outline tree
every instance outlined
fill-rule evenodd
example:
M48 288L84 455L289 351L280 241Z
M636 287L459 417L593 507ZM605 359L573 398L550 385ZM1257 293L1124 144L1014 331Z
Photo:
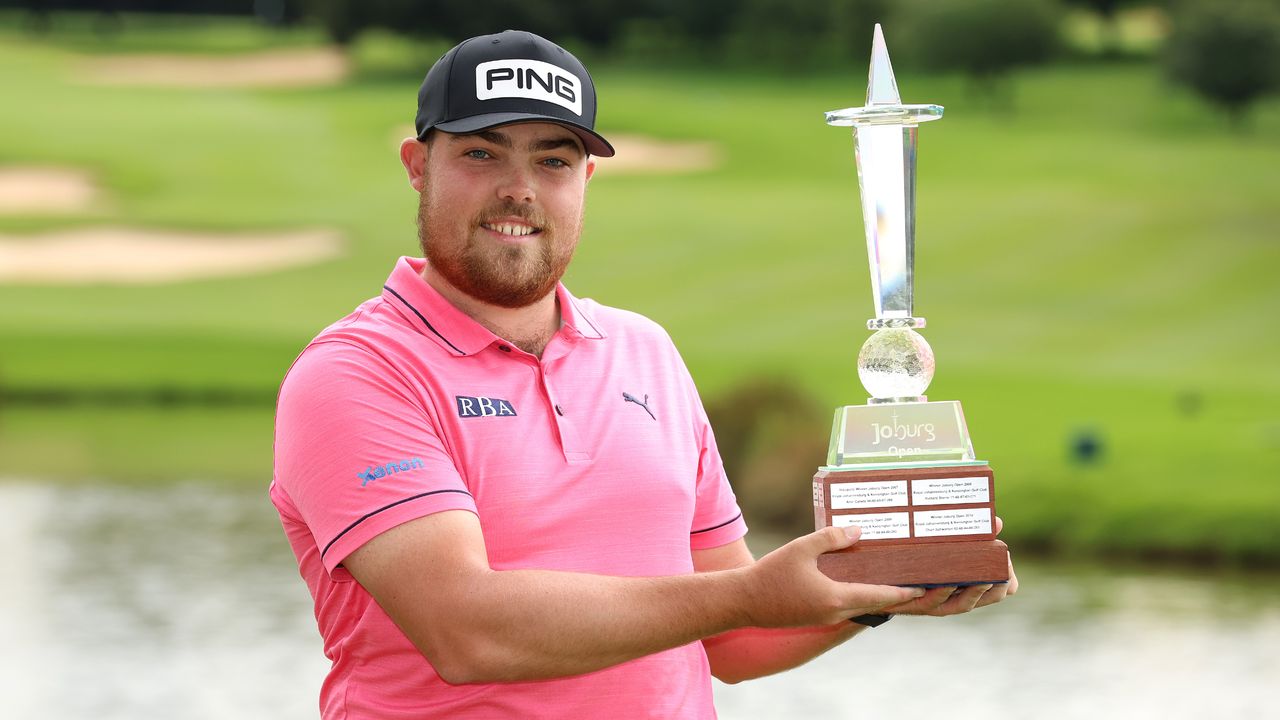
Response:
M1122 5L1132 5L1134 0L1065 0L1068 4L1084 8L1096 13L1101 23L1101 46L1102 54L1106 56L1115 56L1121 53L1120 31L1118 25L1118 11Z
M723 44L725 58L740 65L759 65L787 71L849 68L851 63L862 64L869 58L872 30L876 22L886 22L890 4L884 0L744 0L728 20Z
M305 12L323 27L334 42L344 45L351 43L363 30L377 27L416 37L433 37L457 41L473 36L513 29L527 30L546 36L556 36L556 31L568 27L567 12L553 0L491 0L481 3L460 3L453 0L304 0Z
M925 65L938 70L958 70L969 76L979 90L994 94L1001 89L1002 81L1014 68L1040 63L1050 58L1058 47L1060 7L1052 0L926 0L912 5L913 12L903 15L911 21L911 54Z
M1273 4L1264 0L1219 0L1215 2L1184 3L1173 16L1174 29L1165 50L1166 70L1173 80L1190 87L1206 99L1223 107L1236 127L1242 126L1249 106L1260 97L1280 89L1280 13Z

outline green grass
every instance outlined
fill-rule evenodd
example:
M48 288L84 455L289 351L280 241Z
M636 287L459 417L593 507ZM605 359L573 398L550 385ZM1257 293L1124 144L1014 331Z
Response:
M271 477L272 413L259 408L79 408L73 409L19 407L0 412L0 477L23 479L41 478L72 482L115 482L147 484L193 480L209 480L255 484L265 488Z
M193 53L226 54L276 49L281 47L315 45L324 41L324 32L314 27L274 28L238 17L212 15L64 12L49 13L47 26L41 29L33 16L24 10L0 10L0 41L21 41L35 39L63 48L93 54L142 53Z
M1009 541L1075 553L1167 554L1280 564L1280 332L1280 248L1273 228L1280 226L1280 103L1257 107L1251 134L1234 133L1225 119L1143 65L1046 68L1016 77L1014 109L992 109L957 77L899 76L904 100L945 104L946 118L921 128L916 305L940 364L930 397L963 400L979 455L992 461ZM9 100L0 117L0 163L63 164L91 169L108 194L102 209L87 218L0 218L0 233L27 233L85 223L239 231L314 226L340 228L349 238L346 258L288 272L151 287L0 285L0 384L9 387L234 387L269 393L306 339L378 290L396 255L415 252L414 201L395 156L396 132L412 123L415 81L375 73L334 88L265 91L108 88L80 84L76 70L90 58L0 32L0 79ZM853 365L871 307L849 131L823 125L821 111L861 103L866 73L794 78L688 72L655 73L607 66L593 69L601 90L601 130L719 142L725 162L714 170L687 176L600 176L590 187L586 233L567 281L577 294L644 312L670 329L708 398L761 375L784 374L826 408L863 400ZM10 409L0 414L0 474L150 480L194 476L260 481L270 473L270 409L209 412ZM1081 467L1068 460L1068 440L1086 428L1104 442L1101 462ZM1191 392L1203 399L1200 413L1179 411L1178 398ZM141 34L137 50L160 43Z

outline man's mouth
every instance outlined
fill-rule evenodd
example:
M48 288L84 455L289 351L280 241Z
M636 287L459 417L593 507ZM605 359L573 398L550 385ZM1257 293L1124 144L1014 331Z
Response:
M512 237L524 237L541 231L539 228L521 223L499 222L487 222L480 225L486 229L504 235Z

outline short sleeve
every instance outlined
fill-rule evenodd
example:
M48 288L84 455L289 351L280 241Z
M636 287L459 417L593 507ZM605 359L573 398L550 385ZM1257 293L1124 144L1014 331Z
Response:
M692 379L682 361L680 361L683 379L686 384L694 421L693 433L699 444L694 517L690 535L690 550L701 550L722 546L745 536L747 527L726 474L711 425Z
M371 351L343 342L321 342L308 347L290 369L281 388L277 412L275 442L275 483L289 498L314 539L326 571L331 574L350 553L375 536L402 523L437 512L458 509L476 512L474 500L440 439L431 408L399 370Z

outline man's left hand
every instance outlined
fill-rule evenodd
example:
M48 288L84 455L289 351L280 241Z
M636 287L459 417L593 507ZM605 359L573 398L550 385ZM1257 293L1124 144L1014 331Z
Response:
M1010 557L1009 568L1009 579L1006 583L982 584L962 587L948 586L929 589L924 596L899 605L884 608L883 612L891 614L942 616L965 613L975 608L998 603L1006 597L1015 594L1018 588L1018 582ZM1002 519L995 517L996 535L1002 530Z

